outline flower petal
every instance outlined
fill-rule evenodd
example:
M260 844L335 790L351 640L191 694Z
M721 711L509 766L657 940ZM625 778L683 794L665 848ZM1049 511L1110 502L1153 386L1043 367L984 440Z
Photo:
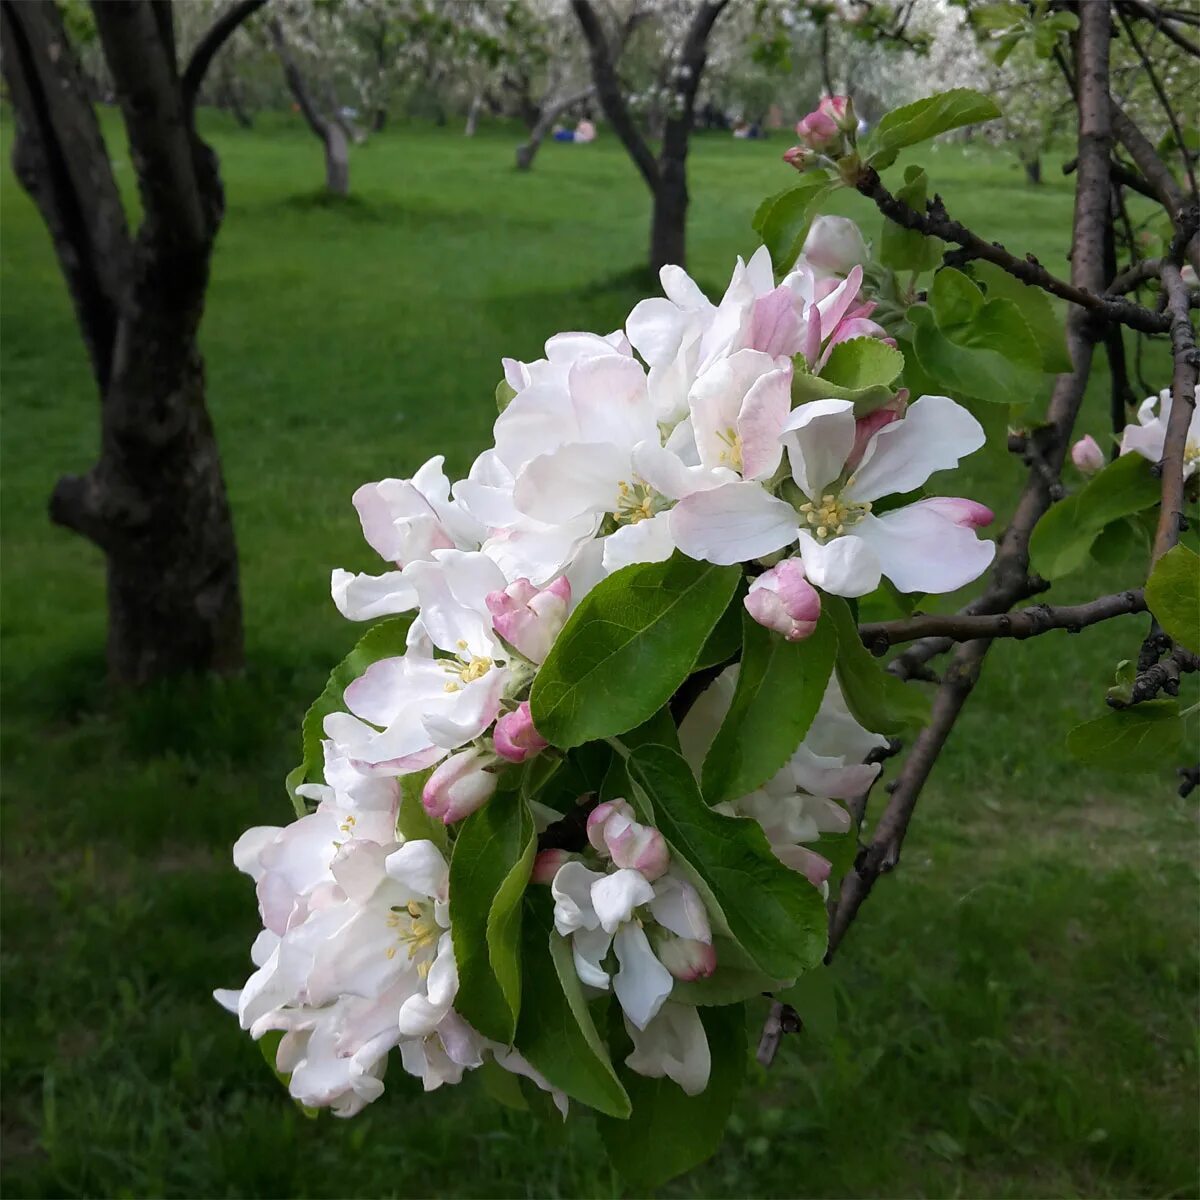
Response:
M521 511L538 520L553 524L564 523L583 515L614 511L617 507L619 482L632 476L631 457L632 446L626 449L611 443L572 443L534 459L519 473L514 489L514 502Z
M858 501L871 501L890 494L903 494L921 486L934 472L955 467L962 458L983 446L986 439L982 426L965 408L946 396L925 395L909 406L903 418L882 427L867 445L861 462L843 492L844 497Z
M624 868L597 880L592 886L591 901L602 928L612 934L620 924L630 922L634 907L650 902L654 897L654 889L640 872L631 868Z
M401 613L417 606L416 590L400 571L389 572L379 576L356 574L340 569L334 569L331 578L331 592L334 603L341 615L352 621L369 620L379 616Z
M853 529L858 539L872 547L884 573L901 592L943 593L953 591L975 579L987 569L994 557L996 549L994 542L979 539L972 527L961 525L949 519L935 506L918 502L877 517L867 516Z
M809 499L819 499L826 487L840 475L854 445L855 421L852 401L825 399L807 403L794 410L783 428L782 440L787 450L794 480Z
M852 598L866 595L878 586L881 576L880 561L872 547L856 534L863 528L861 524L855 527L853 534L837 537L823 545L804 529L799 532L800 554L809 580L818 587L833 594Z
M603 566L607 574L631 564L661 562L669 558L676 548L671 532L669 513L663 511L651 518L629 525L623 526L604 539Z
M747 481L731 483L687 497L670 511L671 531L679 548L690 557L724 565L748 561L780 549L795 541L798 529L798 515L790 505L768 494L759 484Z
M694 1006L667 1001L656 1016L643 1030L626 1020L626 1028L635 1047L624 1062L633 1071L647 1078L671 1078L689 1096L699 1095L707 1085L711 1069L711 1057L706 1035L697 1010Z
M674 979L653 953L645 931L636 923L625 923L616 931L614 946L620 968L613 980L613 989L627 1017L638 1029L644 1029L658 1012L673 988Z

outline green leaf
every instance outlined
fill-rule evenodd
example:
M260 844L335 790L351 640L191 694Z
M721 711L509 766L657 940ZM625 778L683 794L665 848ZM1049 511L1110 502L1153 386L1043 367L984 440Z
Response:
M623 733L651 717L666 702L691 671L738 585L741 574L739 567L718 567L676 554L664 563L631 564L603 580L587 595L569 619L535 678L530 700L534 722L542 736L561 749Z
M693 672L703 671L729 661L737 654L741 647L742 633L741 616L744 610L743 602L747 591L746 579L741 578L732 598L701 651L693 667Z
M862 645L854 616L845 600L831 595L822 595L823 615L829 615L837 634L836 673L844 699L851 714L868 730L890 735L925 724L929 718L929 699L913 684L901 681L884 669L883 664Z
M1013 312L992 310L987 324L982 325L984 309L980 311L971 329L980 340L971 347L950 339L937 325L931 308L920 304L909 306L906 316L913 329L913 346L922 370L944 390L996 403L1023 404L1042 387L1040 357L1027 327L1023 331L1012 323L1012 317L1022 320L1014 305L1006 301L991 301L985 308L993 304L1009 304ZM1030 353L1037 355L1038 367L1029 366ZM989 340L1000 342L999 346L985 344ZM1015 339L1023 336L1027 345Z
M1091 557L1103 566L1111 568L1119 568L1135 559L1143 563L1149 551L1149 540L1144 529L1136 517L1120 519L1111 523L1097 536L1090 549Z
M729 711L714 739L702 767L702 791L709 804L735 799L761 786L785 764L802 741L818 709L832 673L838 639L830 619L823 615L811 637L793 643L760 625L743 612L743 652L736 688Z
M1172 700L1149 700L1127 708L1110 711L1103 716L1075 727L1067 735L1067 747L1071 754L1093 766L1119 772L1136 773L1158 772L1171 767L1182 753L1184 726L1177 701Z
M1020 311L1039 348L1043 372L1053 374L1072 371L1072 364L1066 345L1064 326L1049 298L1041 289L1025 284L994 264L980 260L972 264L972 271L976 279L985 285L988 297L1006 299L1014 303Z
M935 274L929 292L929 303L933 311L939 329L949 335L971 324L984 305L984 297L980 288L963 272L948 267L940 270Z
M537 1003L522 1006L514 1043L527 1060L552 1084L572 1098L610 1116L625 1120L631 1112L630 1100L615 1071L595 1027L575 971L570 948L553 928L553 900L548 888L527 889L522 936L522 987L524 995L537 997Z
M898 271L920 272L932 269L941 261L943 246L941 239L910 230L884 217L879 247L880 260L883 265ZM905 170L905 184L896 191L896 197L918 214L925 214L928 185L928 178L922 167L911 165Z
M712 1157L720 1145L728 1119L744 1077L747 1055L744 1006L703 1009L700 1014L710 1050L711 1066L708 1086L697 1096L689 1096L669 1078L648 1078L630 1071L622 1062L633 1046L614 1011L609 1038L622 1064L617 1069L632 1102L632 1115L626 1122L600 1117L596 1123L612 1165L631 1187L643 1192L655 1188Z
M289 1089L291 1073L281 1072L276 1065L278 1048L284 1035L281 1030L268 1030L258 1041L258 1045L263 1058L278 1081L283 1085L285 1089ZM305 1117L312 1120L317 1119L320 1114L318 1109L301 1104L293 1098L293 1102Z
M634 784L632 800L643 821L660 829L674 856L688 866L716 906L729 931L756 967L776 980L792 980L821 961L827 944L827 919L821 895L801 876L781 864L773 853L760 826L755 821L723 815L708 807L685 760L676 751L648 744L632 752L626 764Z
M503 378L497 385L495 391L495 399L498 412L503 413L517 393L515 389Z
M1052 506L1036 524L1030 542L1030 558L1033 569L1046 580L1058 579L1083 566L1097 537L1110 523L1145 510L1160 501L1160 485L1153 475L1150 463L1136 453L1117 458L1091 478L1081 490Z
M992 99L970 89L958 88L932 96L891 111L880 119L868 141L866 148L868 164L881 170L894 161L900 149L916 144L953 129L990 120L1000 116L1000 110Z
M768 248L776 273L783 273L792 267L801 250L820 200L838 185L831 182L823 172L808 174L802 183L774 197L759 208L755 215L754 227Z
M517 788L500 789L489 802L462 822L454 844L449 881L451 927L460 985L454 1005L461 1015L485 1036L505 1044L511 1043L520 1007L521 985L518 960L522 896L537 848L533 822L526 803Z
M306 811L302 797L297 797L295 789L302 783L323 781L323 721L328 714L342 710L344 706L343 696L345 688L375 662L387 658L405 654L407 633L413 619L410 614L381 621L369 628L346 657L334 667L322 692L306 712L302 726L302 762L287 775L286 787L299 816Z
M713 929L713 946L718 962L713 975L692 981L676 981L671 996L673 1000L699 1006L722 1006L754 998L779 988L780 979L761 971L732 935Z
M793 374L791 391L793 408L817 399L845 399L854 403L856 416L863 416L882 407L894 398L893 390L884 385L870 385L862 388L846 387L821 376L811 375L802 356L793 358Z
M433 768L400 777L400 801L397 828L405 840L428 840L433 842L445 857L449 857L449 841L447 828L443 822L430 816L423 807L421 797L424 786L432 772Z
M1145 588L1145 597L1148 606L1163 629L1175 642L1193 653L1200 653L1200 557L1181 544L1177 544L1156 563Z
M904 354L877 338L857 337L838 343L833 349L822 370L824 378L843 388L858 390L892 384L904 367Z

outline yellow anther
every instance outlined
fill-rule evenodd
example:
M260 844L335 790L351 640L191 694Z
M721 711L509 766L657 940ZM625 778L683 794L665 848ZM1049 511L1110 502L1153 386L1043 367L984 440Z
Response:
M456 647L461 650L467 649L468 645L467 641L463 639L459 639L456 643Z

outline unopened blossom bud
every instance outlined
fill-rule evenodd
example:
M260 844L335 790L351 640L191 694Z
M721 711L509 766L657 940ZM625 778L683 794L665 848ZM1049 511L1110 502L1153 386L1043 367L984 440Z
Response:
M712 945L695 939L672 936L663 937L654 947L657 958L676 979L689 982L712 975L716 968L717 958L715 949Z
M839 130L848 133L857 132L858 120L851 97L838 95L836 96L824 96L819 103L818 111L833 121Z
M935 511L945 518L964 528L979 528L991 524L994 519L994 514L990 508L978 502L966 498L954 497L929 497L919 503L924 507Z
M616 800L599 805L589 816L587 830L589 842L600 854L610 858L617 867L637 870L648 880L652 881L665 874L670 862L670 854L660 831L635 821L632 807L624 800Z
M500 756L513 763L520 763L545 749L549 743L537 732L532 719L529 701L523 701L516 709L500 717L496 722L493 732L495 750Z
M836 120L826 112L819 108L801 119L796 126L796 132L802 143L813 151L820 152L830 150L842 141L841 130Z
M779 563L754 580L744 601L745 608L756 622L783 635L787 641L797 641L809 637L816 627L821 611L820 595L807 580L802 562L797 558L789 558Z
M818 158L817 154L807 146L796 145L790 148L782 155L783 161L802 173L814 166Z
M871 440L879 430L901 418L907 406L908 389L901 389L892 400L880 408L856 419L854 444L846 461L847 470L852 471L859 465Z
M855 266L864 264L868 257L868 249L858 226L852 219L831 215L821 215L814 219L803 246L801 261L822 273L842 277L846 277Z
M479 749L467 749L452 755L436 768L426 783L422 792L422 804L427 813L449 825L462 819L483 806L496 790L497 776L487 767L496 761L494 757Z
M538 589L527 579L519 579L504 589L491 592L484 598L496 632L520 653L535 663L543 662L565 621L571 597L571 587L565 576L559 576L545 589Z
M559 869L567 863L575 860L576 856L563 849L548 849L539 852L535 858L530 878L530 883L547 885L551 884Z
M788 865L802 872L814 887L821 888L828 882L832 869L831 861L801 845L790 849Z
M1087 435L1074 443L1070 451L1072 462L1083 474L1092 474L1102 469L1105 464L1104 455L1099 445L1091 435Z

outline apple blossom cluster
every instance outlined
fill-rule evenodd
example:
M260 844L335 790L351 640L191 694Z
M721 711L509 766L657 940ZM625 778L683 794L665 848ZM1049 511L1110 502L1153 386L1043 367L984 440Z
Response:
M816 379L858 342L893 344L863 286L869 249L856 225L841 217L815 220L799 259L777 284L765 249L738 264L716 304L679 267L662 270L663 296L640 301L614 334L559 333L536 362L505 361L493 442L453 484L436 456L410 477L365 484L352 497L366 541L388 566L381 574L332 573L333 602L347 619L375 622L331 705L316 705L305 722L306 766L293 792L301 814L290 826L251 828L234 847L235 865L254 879L263 927L250 952L255 969L241 990L216 993L253 1037L279 1036L272 1059L298 1102L348 1117L379 1096L390 1052L430 1090L490 1063L550 1095L559 1108L591 1096L536 1038L537 992L519 981L530 952L520 940L544 911L553 969L573 1019L587 1026L587 1001L615 1002L628 1042L620 1069L673 1081L690 1096L705 1090L714 1053L701 1011L718 993L725 946L747 941L697 850L653 818L662 810L623 735L663 702L604 737L567 736L540 716L538 684L551 670L579 676L578 705L608 701L590 658L567 633L594 633L615 656L636 631L589 607L646 565L693 561L725 589L707 626L685 636L706 638L726 605L786 644L818 644L824 597L862 598L888 579L900 592L949 593L981 575L995 550L976 533L992 514L973 500L920 494L927 480L984 445L982 426L951 398L877 389L868 402L837 396L796 401L796 379ZM852 831L846 801L867 791L880 768L867 762L888 741L852 716L826 656L820 706L787 757L737 795L705 805L700 820L719 823L713 854L736 842L770 884L817 906L832 874L826 844ZM688 774L678 803L691 803L717 732L734 711L740 670L734 652L663 741L676 741ZM515 795L510 811L531 827L484 897L473 892L490 868L470 834ZM747 996L788 983L800 951L781 957L764 948ZM591 740L609 758L604 782L575 779L577 747ZM511 822L477 841L486 847L519 833ZM480 970L503 1003L474 993Z

